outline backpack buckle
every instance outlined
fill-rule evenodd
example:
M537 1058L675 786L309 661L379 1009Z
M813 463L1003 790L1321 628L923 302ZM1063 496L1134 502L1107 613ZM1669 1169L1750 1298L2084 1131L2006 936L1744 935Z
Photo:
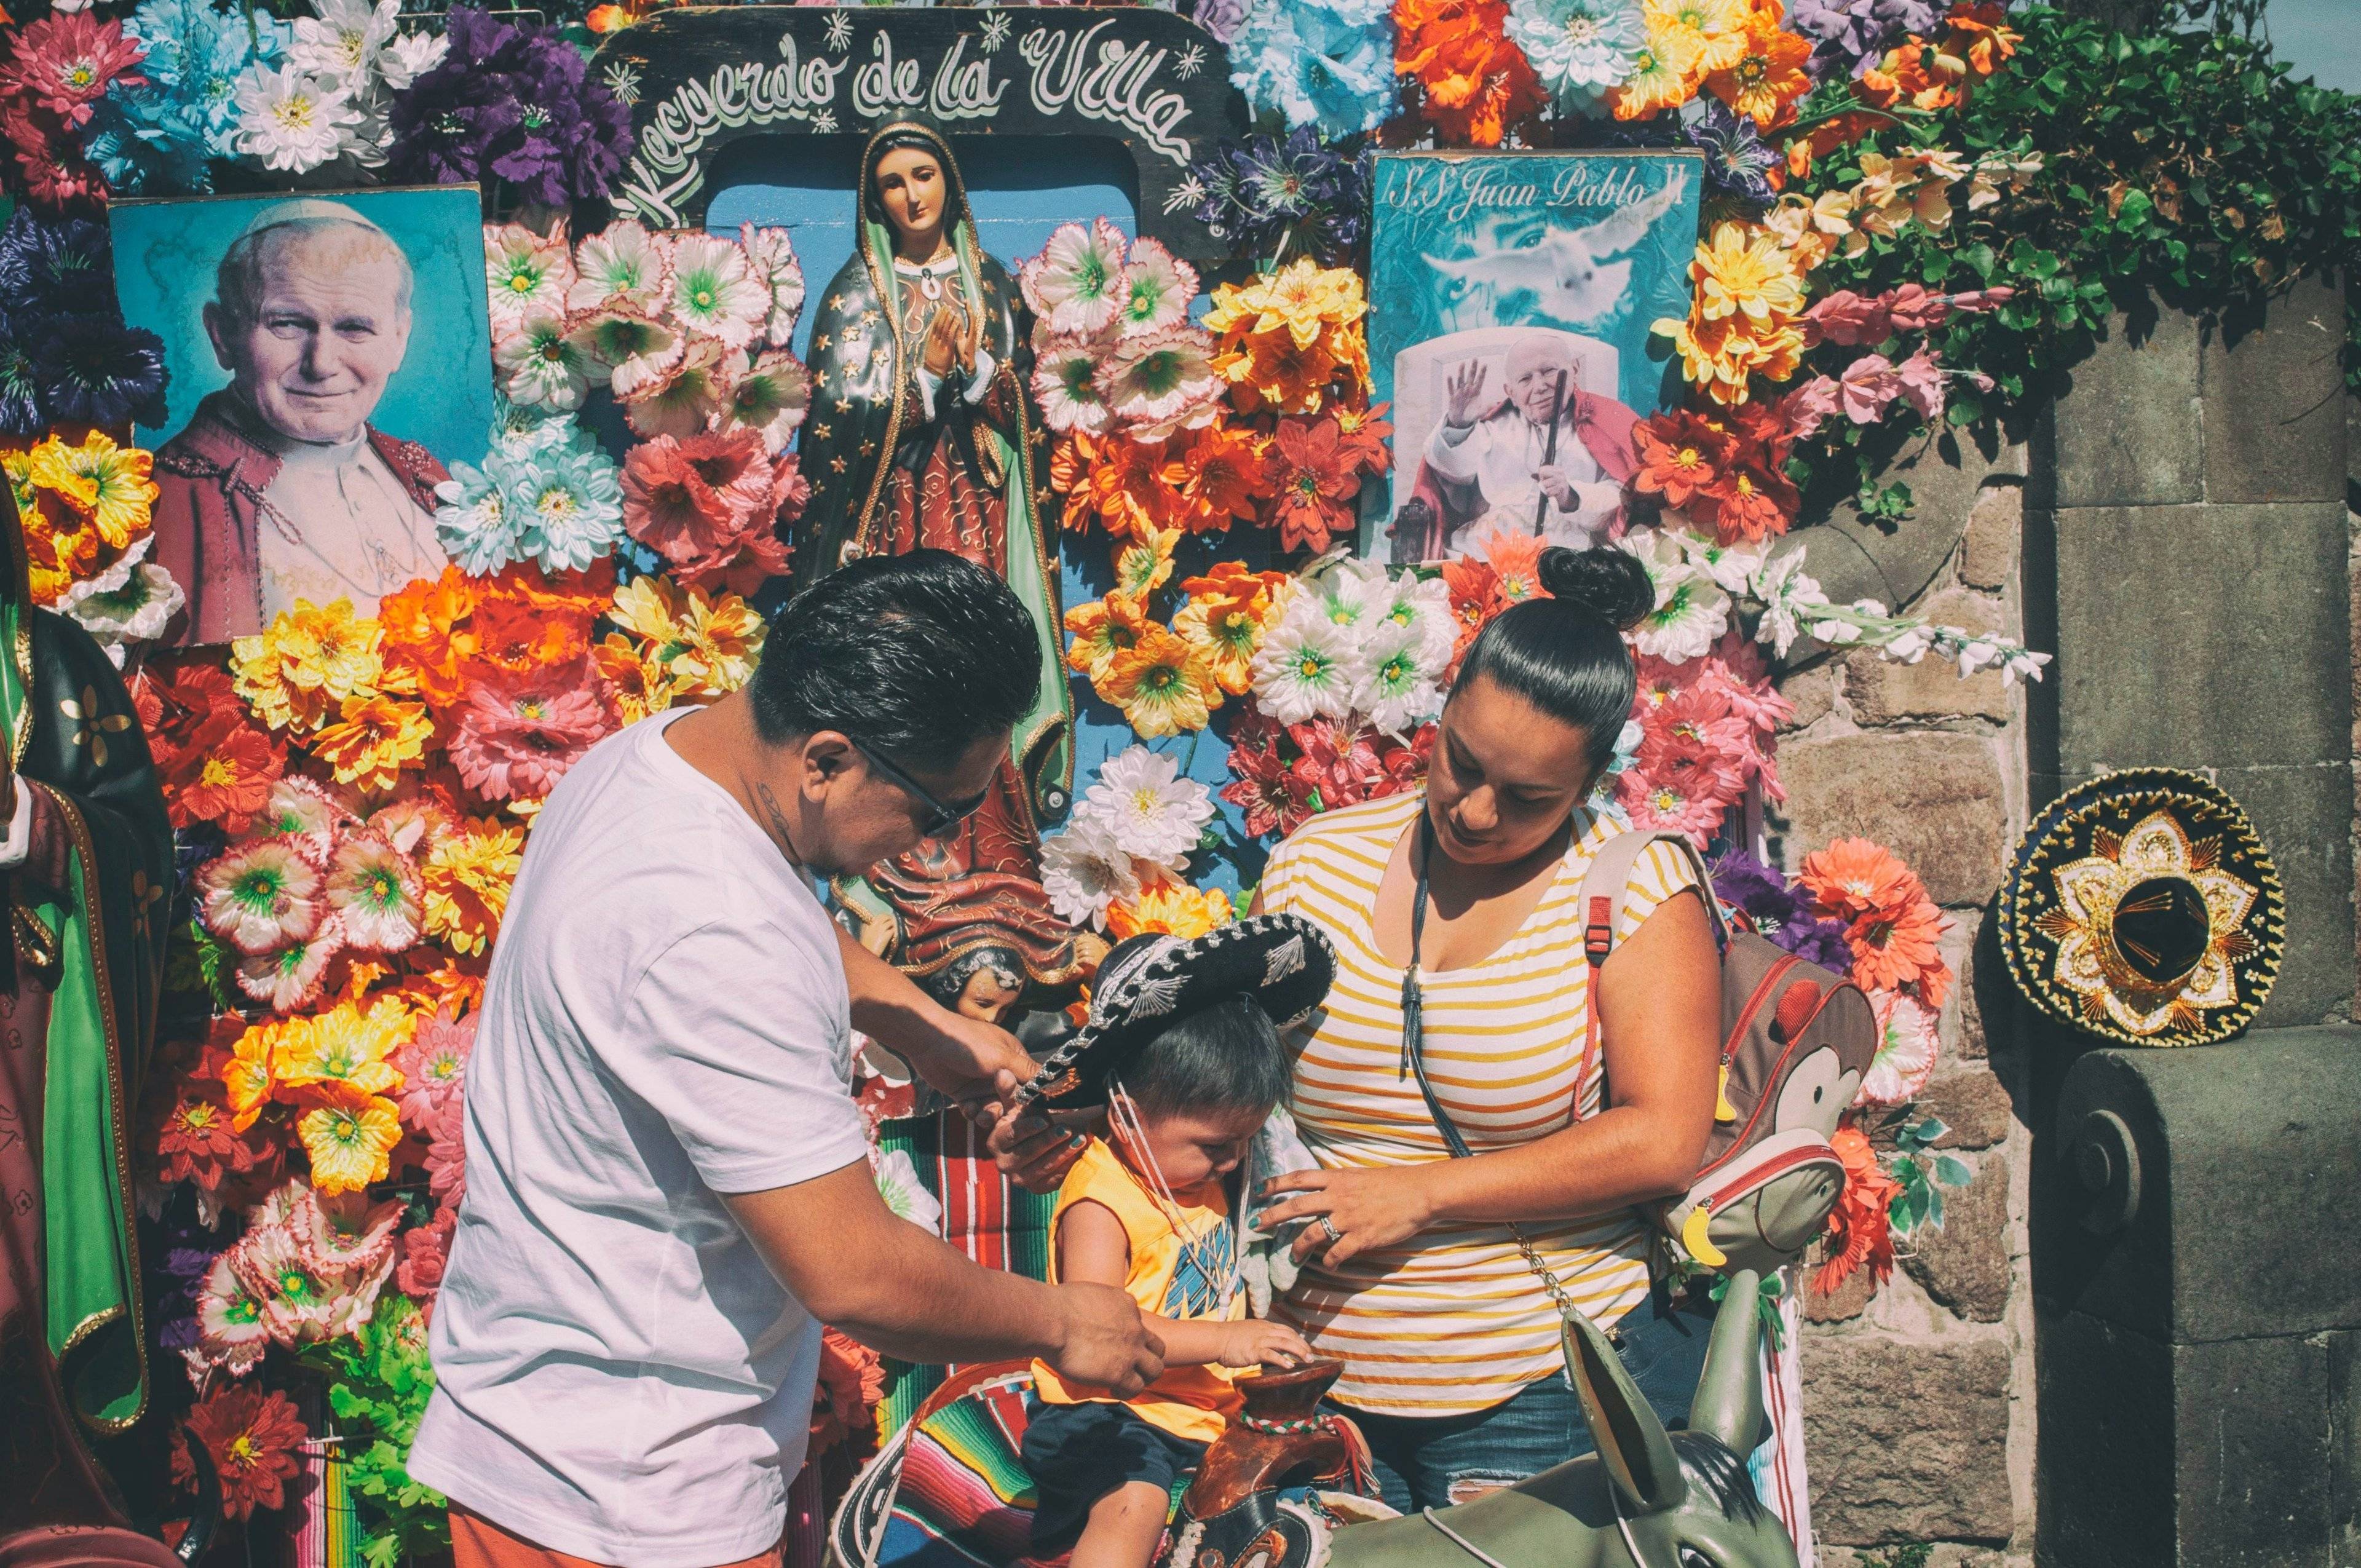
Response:
M1594 966L1602 964L1612 951L1613 927L1609 898L1594 897L1589 902L1588 920L1584 929L1584 949L1588 962Z

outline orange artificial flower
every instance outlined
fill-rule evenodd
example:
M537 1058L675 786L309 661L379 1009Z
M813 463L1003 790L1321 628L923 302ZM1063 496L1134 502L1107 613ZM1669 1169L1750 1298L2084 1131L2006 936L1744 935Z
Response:
M1218 889L1200 890L1174 881L1147 888L1134 900L1118 900L1110 905L1107 916L1107 933L1115 942L1146 933L1167 933L1186 939L1201 937L1231 921L1234 913L1226 894Z
M1051 488L1072 498L1066 510L1065 527L1082 529L1094 516L1109 533L1119 538L1148 539L1170 523L1167 516L1170 494L1163 480L1164 444L1077 432L1070 434L1054 455L1051 466Z
M1109 661L1104 679L1093 682L1102 698L1121 707L1126 721L1143 740L1202 729L1222 700L1222 690L1213 673L1207 650L1151 622L1133 646L1115 652Z
M1539 560L1545 543L1538 536L1495 532L1484 543L1486 556L1496 576L1495 596L1498 603L1504 608L1535 597L1545 597L1539 577Z
M1076 606L1066 613L1063 623L1073 638L1065 657L1069 670L1089 676L1094 685L1105 680L1115 655L1134 647L1151 626L1140 601L1113 592L1102 599Z
M464 698L468 683L460 672L462 664L475 656L479 643L477 634L464 624L474 614L477 599L474 583L457 566L446 566L439 577L416 579L380 600L379 613L387 663L408 669L420 696L434 707L450 707Z
M1810 891L1817 906L1828 916L1849 922L1867 916L1896 915L1925 896L1924 885L1888 849L1862 838L1839 839L1805 857L1797 879Z
M1633 429L1633 444L1640 465L1631 482L1642 493L1662 496L1667 507L1687 508L1694 497L1709 492L1722 481L1723 472L1734 455L1734 444L1727 433L1690 411L1678 410L1642 421Z
M1830 1139L1831 1147L1845 1166L1846 1182L1838 1204L1829 1218L1826 1234L1829 1255L1814 1275L1813 1285L1818 1294L1829 1295L1862 1266L1870 1268L1872 1290L1882 1285L1894 1266L1894 1241L1888 1216L1891 1202L1900 1185L1885 1173L1863 1134L1849 1121L1839 1126Z
M1251 521L1270 493L1271 476L1265 437L1249 428L1220 419L1198 431L1186 447L1177 450L1163 470L1163 481L1178 494L1180 504L1177 521L1191 533L1222 532L1239 521Z
M1421 112L1444 144L1499 147L1509 126L1536 114L1547 101L1524 53L1505 37L1506 0L1396 0L1397 72L1419 82Z
M1775 3L1750 13L1746 23L1744 49L1734 63L1706 77L1704 88L1728 104L1734 113L1752 118L1760 130L1767 132L1792 118L1794 104L1810 91L1811 82L1802 68L1812 53L1809 43L1779 27L1779 8Z

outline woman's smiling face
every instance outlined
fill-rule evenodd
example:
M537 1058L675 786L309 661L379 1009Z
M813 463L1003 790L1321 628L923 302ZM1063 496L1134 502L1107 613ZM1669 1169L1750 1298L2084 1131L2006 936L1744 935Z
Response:
M1587 793L1592 781L1585 755L1588 739L1583 729L1552 717L1486 675L1457 688L1441 716L1429 774L1427 810L1439 846L1452 861L1466 865L1512 864L1542 850Z

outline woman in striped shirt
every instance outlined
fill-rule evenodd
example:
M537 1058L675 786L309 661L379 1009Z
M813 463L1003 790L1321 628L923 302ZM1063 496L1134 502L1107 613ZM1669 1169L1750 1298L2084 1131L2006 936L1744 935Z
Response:
M1561 1376L1559 1292L1610 1334L1642 1388L1669 1421L1686 1417L1710 1321L1651 1283L1651 1230L1633 1206L1683 1190L1694 1177L1714 1113L1719 1013L1719 953L1687 857L1658 843L1634 862L1597 1003L1602 1047L1587 1050L1590 979L1577 894L1594 854L1620 827L1587 806L1634 702L1637 678L1621 634L1653 605L1647 574L1624 551L1544 551L1540 574L1552 597L1514 606L1488 624L1469 650L1440 721L1426 791L1323 813L1277 849L1259 889L1257 906L1306 915L1334 938L1340 967L1325 1007L1302 1027L1290 1105L1319 1168L1276 1179L1259 1225L1309 1219L1294 1246L1304 1266L1285 1310L1318 1352L1346 1363L1334 1396L1369 1436L1388 1499L1399 1508L1445 1506L1589 1451L1587 1430ZM1429 897L1417 948L1427 1079L1470 1154L1455 1159L1405 1058L1402 993L1420 867Z

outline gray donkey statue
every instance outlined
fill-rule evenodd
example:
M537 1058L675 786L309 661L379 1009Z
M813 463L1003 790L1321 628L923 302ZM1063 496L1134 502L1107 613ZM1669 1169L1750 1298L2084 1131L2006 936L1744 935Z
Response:
M1343 1441L1310 1415L1310 1407L1335 1374L1335 1364L1243 1381L1248 1416L1217 1442L1185 1497L1163 1568L1796 1568L1796 1551L1782 1522L1756 1497L1744 1459L1767 1433L1758 1369L1757 1275L1741 1270L1730 1277L1686 1429L1667 1431L1600 1331L1583 1317L1567 1323L1565 1358L1598 1451L1456 1508L1333 1528L1313 1510L1281 1499L1281 1488L1335 1468Z

